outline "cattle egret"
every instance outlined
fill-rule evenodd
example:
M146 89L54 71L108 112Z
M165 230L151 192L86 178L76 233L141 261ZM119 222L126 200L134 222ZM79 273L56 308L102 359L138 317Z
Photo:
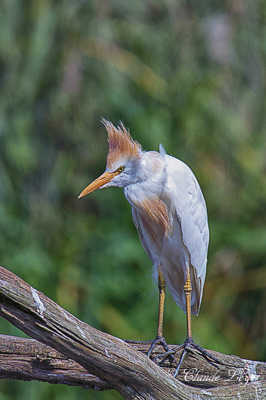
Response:
M140 144L133 140L129 132L122 123L117 127L107 120L102 120L108 134L109 149L106 168L105 172L90 184L80 193L79 199L99 188L120 187L124 189L125 196L132 208L132 216L142 244L153 264L155 276L158 282L159 294L159 304L157 337L153 342L148 354L150 354L154 346L159 343L168 351L168 347L163 336L163 321L165 294L165 286L167 286L175 301L186 314L187 326L187 337L183 345L183 351L180 363L183 359L189 346L194 346L202 352L205 351L192 341L191 320L191 313L198 315L202 298L203 288L205 280L209 234L206 205L198 182L190 168L183 162L167 154L160 144L160 152L152 151L143 151Z

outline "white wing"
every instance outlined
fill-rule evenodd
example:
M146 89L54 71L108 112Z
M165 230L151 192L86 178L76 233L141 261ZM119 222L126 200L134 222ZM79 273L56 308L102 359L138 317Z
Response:
M140 239L144 248L150 257L155 267L160 266L169 289L177 304L185 311L185 297L183 288L186 280L186 276L187 266L190 265L192 286L192 313L198 314L200 306L205 278L209 237L206 205L199 185L194 175L188 166L176 158L163 154L165 166L161 183L155 190L153 186L152 194L148 192L148 187L143 187L143 197L151 195L154 200L155 193L162 202L166 205L169 219L170 231L165 234L161 229L154 227L154 221L147 222L147 215L141 209L131 202L133 219L139 233ZM156 240L153 238L156 231Z
M175 244L170 242L181 234L185 252L188 257L185 261L191 266L192 294L192 312L198 314L201 302L206 272L207 257L209 238L209 233L206 204L199 185L191 169L185 164L179 160L170 156L166 156L167 170L167 184L165 190L165 196L171 200L171 208L170 213L172 217L172 223L174 231L172 237L164 239L164 247L162 252L166 259L171 259L171 263L167 262L162 267L164 274L168 276L168 285L173 297L177 300L180 296L180 288L178 289L179 295L175 288L179 287L175 278L173 261L169 254L173 252L172 246ZM182 296L183 301L185 296ZM186 279L185 273L184 280Z

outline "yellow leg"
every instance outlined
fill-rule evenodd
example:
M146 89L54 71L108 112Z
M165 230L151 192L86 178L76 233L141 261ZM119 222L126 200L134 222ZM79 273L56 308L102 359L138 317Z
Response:
M147 354L149 358L150 357L151 357L152 352L156 345L158 345L162 346L166 353L169 353L169 349L167 344L163 336L163 318L164 314L165 292L165 281L162 273L159 267L158 270L158 278L159 300L158 319L158 323L157 336L152 342ZM174 358L172 357L174 356L170 355L171 359Z
M218 364L222 363L215 357L203 348L200 346L194 343L192 339L191 320L191 294L192 290L190 273L190 269L188 267L187 274L187 278L184 286L184 290L186 298L186 307L187 329L187 337L183 345L179 347L183 348L183 350L175 371L174 376L175 378L179 373L179 371L189 347L192 347L202 354L203 355L205 359L209 359L211 364L214 362Z
M187 279L184 286L184 290L186 298L186 309L187 327L187 338L190 339L192 338L191 319L191 295L192 289L190 275L190 270L188 267L187 274Z
M159 297L159 301L158 320L158 326L157 335L158 337L162 337L163 335L163 319L164 313L165 293L165 281L163 277L163 275L160 269L158 271L158 279Z

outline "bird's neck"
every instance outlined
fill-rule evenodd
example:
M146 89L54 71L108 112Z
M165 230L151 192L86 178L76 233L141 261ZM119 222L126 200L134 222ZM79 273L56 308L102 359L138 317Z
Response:
M139 203L149 199L161 199L163 196L164 188L166 184L166 177L165 164L163 158L159 153L155 152L148 152L143 154L140 167L138 173L139 179L134 183L128 185L124 188L124 192L125 196L131 205L136 207Z

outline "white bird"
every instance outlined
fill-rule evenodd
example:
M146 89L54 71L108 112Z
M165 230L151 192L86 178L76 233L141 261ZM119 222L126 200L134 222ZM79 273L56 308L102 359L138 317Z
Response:
M199 185L192 171L185 163L167 154L160 144L160 152L152 151L143 151L139 143L133 140L129 132L122 123L117 127L107 120L102 120L108 134L109 149L106 168L105 172L82 191L79 196L79 199L99 188L105 188L114 186L123 188L125 196L132 208L132 216L142 244L153 264L155 276L158 281L159 295L159 305L157 338L153 341L149 354L156 343L161 343L167 351L168 349L163 336L163 320L165 293L165 284L166 284L176 303L185 311L187 319L187 338L183 346L185 356L187 344L192 344L196 346L192 340L191 323L191 313L198 315L200 307L205 279L209 238L209 234L206 204Z

